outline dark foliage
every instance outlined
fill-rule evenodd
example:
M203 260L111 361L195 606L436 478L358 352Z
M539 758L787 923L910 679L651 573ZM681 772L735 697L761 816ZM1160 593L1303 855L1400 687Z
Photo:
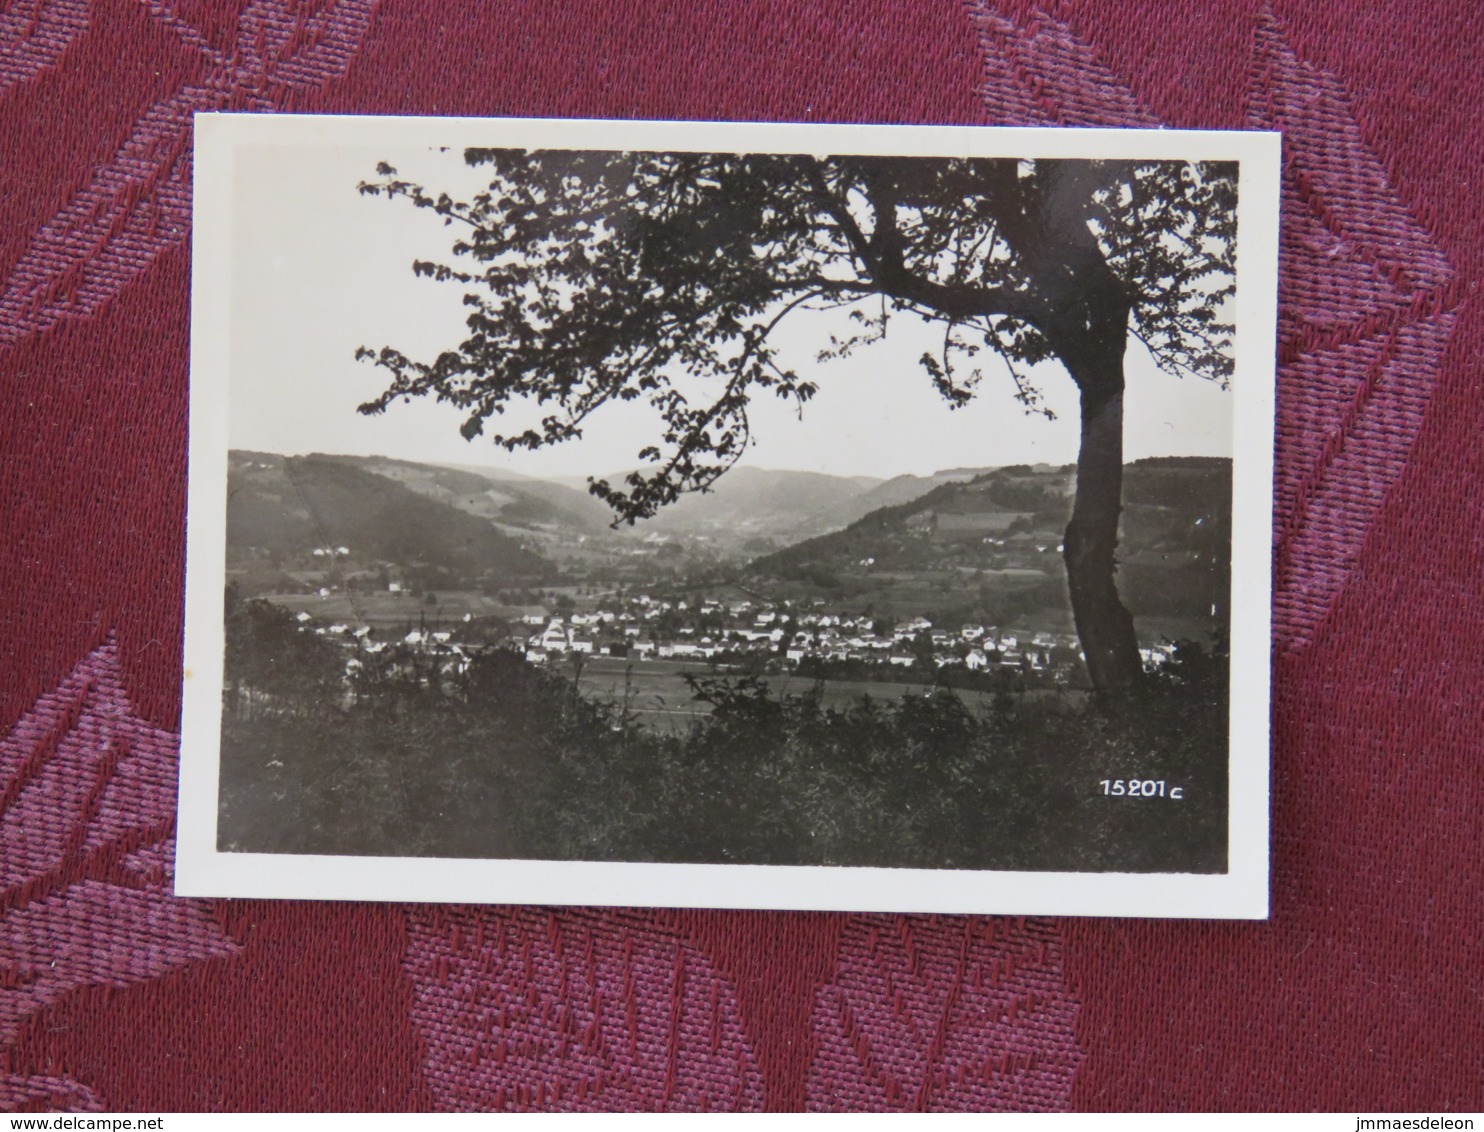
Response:
M977 713L947 687L888 703L866 697L846 709L825 707L818 692L777 697L757 676L701 678L692 691L712 712L684 735L662 736L640 727L624 702L590 702L566 679L504 651L482 655L461 676L410 650L370 656L349 685L327 679L327 648L260 603L231 603L227 668L236 688L224 717L220 837L225 850L380 855L1009 869L1210 872L1225 869L1226 761L1226 666L1224 653L1183 646L1175 662L1130 698L1000 695L988 712ZM1183 800L1104 797L1099 782L1113 778L1161 779L1184 788ZM256 679L271 683L247 711L240 689Z

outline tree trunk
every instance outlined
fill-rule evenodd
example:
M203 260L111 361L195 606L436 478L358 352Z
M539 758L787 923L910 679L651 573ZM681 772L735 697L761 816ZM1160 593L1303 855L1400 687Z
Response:
M1123 346L1121 339L1115 347L1110 343L1082 358L1064 360L1081 393L1081 434L1073 512L1065 533L1063 550L1073 615L1092 685L1101 692L1127 689L1142 680L1143 669L1131 615L1120 600L1115 581L1119 521L1122 507L1124 386L1122 362Z

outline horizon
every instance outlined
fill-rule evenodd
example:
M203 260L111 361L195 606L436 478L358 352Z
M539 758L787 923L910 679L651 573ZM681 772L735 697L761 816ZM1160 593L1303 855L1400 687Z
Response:
M258 447L241 447L233 445L228 448L229 455L255 455L291 458L327 457L363 460L383 460L463 471L479 474L484 471L503 473L513 478L571 486L583 477L564 475L540 475L517 471L497 465L465 461L414 459L377 452L334 451L319 449L295 452L274 451ZM890 476L821 472L815 469L740 465L725 472L717 482L721 482L737 471L773 474L815 475L842 480L869 480L874 485L902 478L926 479L959 474L972 475L986 474L1012 467L1050 468L1057 469L1075 467L1075 459L1064 461L1015 461L1005 464L955 465L920 473L898 473ZM1171 453L1124 459L1123 466L1127 467L1155 460L1204 459L1231 462L1231 455L1203 453ZM592 478L613 478L627 474L628 469L616 469Z

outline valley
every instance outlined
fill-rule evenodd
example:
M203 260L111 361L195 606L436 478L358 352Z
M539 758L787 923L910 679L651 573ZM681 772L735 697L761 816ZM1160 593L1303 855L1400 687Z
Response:
M602 504L572 486L498 472L379 458L232 453L229 478L228 579L242 598L262 597L292 613L305 630L340 641L348 661L418 650L452 671L483 650L506 649L577 680L585 693L619 695L597 675L626 673L634 708L653 722L693 717L709 710L692 697L676 665L820 685L825 696L891 695L946 683L972 695L1087 686L1067 601L1060 543L1073 489L1072 469L1045 465L956 470L886 481L740 468L735 484L684 499L657 520L614 529ZM1127 467L1119 584L1139 630L1146 668L1163 664L1180 640L1210 646L1223 633L1229 587L1230 463L1202 457L1135 462Z

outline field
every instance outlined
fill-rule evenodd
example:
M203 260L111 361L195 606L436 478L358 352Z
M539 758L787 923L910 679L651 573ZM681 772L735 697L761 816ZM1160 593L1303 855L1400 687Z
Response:
M668 660L631 661L613 658L589 658L583 666L579 687L585 698L627 703L636 719L655 730L682 730L711 711L709 705L694 699L684 677L726 674L706 663ZM926 695L932 688L920 684L830 680L818 682L798 676L774 675L763 678L775 696L806 693L819 685L822 706L840 708L858 703L863 696L892 704L907 695ZM954 693L973 710L988 709L990 698L986 693L961 691Z
M314 594L267 593L262 598L294 613L307 612L319 623L343 622L348 624L387 628L408 625L415 627L425 618L431 628L434 623L460 621L467 614L473 617L501 616L508 608L496 599L471 591L453 591L437 594L437 604L425 604L418 595L406 592L394 593L379 590L366 592L334 592L324 597Z

